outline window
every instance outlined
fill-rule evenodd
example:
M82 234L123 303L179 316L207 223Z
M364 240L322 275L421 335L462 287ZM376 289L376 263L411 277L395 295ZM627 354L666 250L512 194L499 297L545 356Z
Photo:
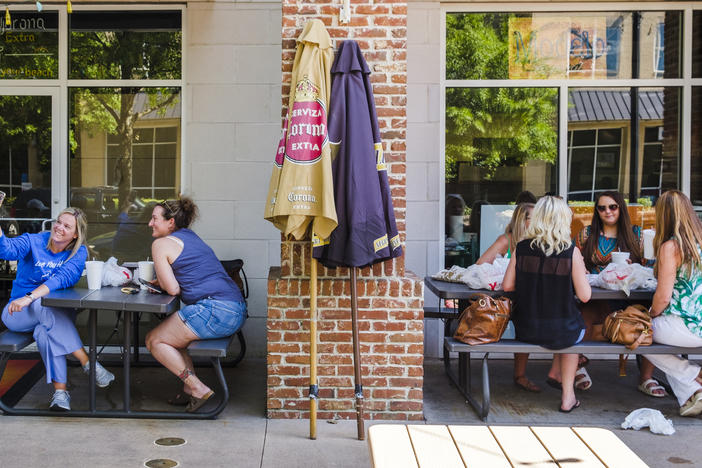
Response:
M569 185L568 199L593 201L596 193L607 190L617 190L619 186L622 133L621 127L611 129L598 129L573 131L569 132Z
M646 127L644 135L644 145L642 169L642 184L641 195L655 199L662 193L662 176L664 172L663 167L663 126L656 126L654 127Z
M95 197L98 201L90 213L91 236L96 242L96 250L103 256L118 255L121 260L142 258L149 255L150 233L146 225L154 203L167 198L174 198L179 193L180 167L181 91L180 85L182 40L180 11L145 11L133 12L83 11L72 14L70 19L69 74L72 85L69 89L70 159L71 192L77 202ZM90 86L81 86L82 80L91 80ZM120 87L109 86L118 80ZM124 86L124 81L131 81L130 86ZM96 82L107 86L95 86Z
M618 190L633 202L642 197L654 199L665 189L682 187L681 170L683 48L682 33L683 16L692 14L691 8L657 12L655 5L644 11L611 11L612 5L589 8L587 12L572 11L572 4L544 4L541 11L483 12L473 5L445 7L445 65L441 88L445 103L442 121L445 136L443 142L445 211L445 265L471 263L493 243L500 229L485 233L484 224L499 208L484 209L486 205L510 206L524 190L538 196L553 192L574 201L591 201L602 190Z
M151 5L74 5L74 12L69 15L64 5L45 5L42 12L10 8L11 24L0 24L0 188L8 193L8 199L0 212L0 223L13 216L27 218L32 207L40 230L41 220L55 216L62 207L71 204L85 209L90 225L88 242L103 258L118 252L120 261L144 258L149 255L150 233L146 232L146 217L156 201L175 197L180 191L181 170L183 75L183 49L182 18L184 7ZM59 129L67 129L67 135L59 135Z
M158 199L172 197L176 189L176 165L178 158L178 143L179 127L138 128L135 132L132 140L131 151L133 164L132 187L140 197ZM119 160L119 137L115 135L107 135L107 163L105 167L108 184L113 185L117 184L115 167L117 167Z
M4 14L0 23L0 80L14 80L21 79L38 80L47 79L54 80L58 79L58 12L13 11L10 17L10 25L6 23Z

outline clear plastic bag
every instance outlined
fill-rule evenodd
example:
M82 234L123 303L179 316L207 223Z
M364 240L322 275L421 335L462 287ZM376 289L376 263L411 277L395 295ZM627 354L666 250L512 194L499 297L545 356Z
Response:
M445 281L465 283L473 289L501 290L504 277L509 262L509 258L503 258L498 256L492 264L488 263L477 265L472 265L466 268L454 266L450 269L441 271L434 275L433 278Z
M629 264L622 264L610 263L606 268L597 275L597 279L593 282L591 277L589 277L590 285L612 290L621 290L628 296L631 290L640 289L655 290L657 282L653 274L653 269L635 263Z
M102 285L105 286L122 286L132 281L133 275L131 271L127 268L117 265L117 259L114 257L110 257L105 263L103 270Z

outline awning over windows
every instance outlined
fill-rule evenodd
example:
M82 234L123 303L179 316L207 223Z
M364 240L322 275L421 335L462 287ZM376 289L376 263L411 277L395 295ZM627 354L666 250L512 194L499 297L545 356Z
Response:
M630 95L628 90L615 91L609 90L572 90L569 94L568 119L571 122L607 121L630 120L631 116ZM641 120L663 120L663 91L640 91L639 96L639 116Z

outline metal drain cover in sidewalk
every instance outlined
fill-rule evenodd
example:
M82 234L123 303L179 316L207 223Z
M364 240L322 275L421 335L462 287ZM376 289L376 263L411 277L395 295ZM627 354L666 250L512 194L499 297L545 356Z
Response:
M149 468L173 468L178 466L178 462L168 459L155 459L145 462L145 466Z
M160 438L155 441L155 444L163 446L176 446L185 444L185 439L177 437L166 437L164 438Z

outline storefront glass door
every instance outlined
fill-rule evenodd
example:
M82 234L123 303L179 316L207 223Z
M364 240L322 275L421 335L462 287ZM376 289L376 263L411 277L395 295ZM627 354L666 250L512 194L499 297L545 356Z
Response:
M57 93L50 89L19 90L10 88L0 90L0 190L6 193L6 198L0 209L0 226L5 234L11 237L27 232L40 232L55 213L52 213L53 201L58 199L52 171L52 167L56 167L56 145L54 139L56 132L54 119Z

